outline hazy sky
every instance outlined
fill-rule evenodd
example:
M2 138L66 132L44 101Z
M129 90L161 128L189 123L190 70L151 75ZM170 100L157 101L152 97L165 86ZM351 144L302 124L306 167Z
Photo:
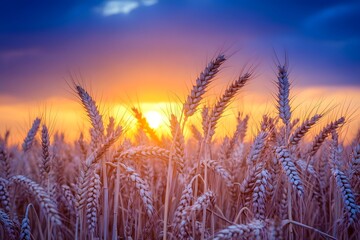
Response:
M259 75L266 78L273 68L274 50L282 57L284 51L288 52L292 69L295 74L297 86L316 86L360 85L360 1L291 1L279 0L275 1L207 0L152 0L76 1L72 0L52 1L30 1L2 0L0 4L0 94L20 100L48 97L63 94L62 90L67 88L65 80L69 79L70 73L81 73L85 79L91 81L93 87L99 87L106 92L110 86L123 87L128 91L133 87L141 95L140 84L156 92L156 83L164 83L183 88L193 80L206 62L218 52L224 50L233 57L231 63L231 76L235 77L246 62L258 65Z

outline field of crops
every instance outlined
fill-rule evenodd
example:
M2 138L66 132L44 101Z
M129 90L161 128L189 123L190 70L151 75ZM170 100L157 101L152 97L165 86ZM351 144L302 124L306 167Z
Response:
M91 124L89 139L84 133L78 132L79 139L74 142L65 141L63 132L50 135L46 121L36 118L21 144L17 146L8 142L10 132L2 133L0 140L0 239L212 239L359 239L360 167L360 129L351 129L357 133L355 138L345 145L339 134L348 121L347 116L339 116L329 121L329 112L309 111L306 118L300 119L293 116L292 96L287 63L276 66L277 71L276 82L273 92L276 100L276 112L263 115L254 137L246 138L248 132L249 114L242 112L235 116L237 125L234 132L221 139L216 138L222 117L228 106L253 77L254 70L245 71L225 89L212 106L202 100L226 60L226 56L221 54L210 61L195 81L190 93L182 104L182 114L170 114L167 120L172 136L161 136L150 126L141 109L133 108L131 113L136 119L136 133L131 138L127 135L126 128L113 117L104 119L96 101L82 85L74 82L72 87L83 107ZM201 115L201 124L193 125L188 120L195 114ZM185 128L191 130L191 137L184 137ZM319 124L323 125L320 130L312 131Z

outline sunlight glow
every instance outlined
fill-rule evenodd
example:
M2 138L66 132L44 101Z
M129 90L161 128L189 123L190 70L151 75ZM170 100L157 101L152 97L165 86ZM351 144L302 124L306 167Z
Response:
M146 119L148 122L150 126L150 127L155 129L159 127L163 122L162 117L160 113L156 111L149 111L144 114Z

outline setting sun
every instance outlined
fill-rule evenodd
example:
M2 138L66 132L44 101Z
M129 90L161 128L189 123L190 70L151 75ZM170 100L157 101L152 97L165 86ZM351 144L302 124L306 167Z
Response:
M149 124L151 128L155 128L155 129L159 127L162 123L163 122L162 117L160 113L156 111L149 111L145 113L145 117Z

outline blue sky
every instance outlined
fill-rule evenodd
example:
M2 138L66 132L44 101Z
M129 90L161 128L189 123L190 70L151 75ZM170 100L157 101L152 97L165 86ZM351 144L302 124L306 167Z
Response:
M151 80L162 79L159 83L166 81L179 81L177 78L169 79L170 74L184 73L178 77L193 76L210 57L223 49L232 56L232 67L250 60L259 65L259 74L265 77L271 76L275 52L281 57L286 50L296 79L296 85L305 87L318 86L360 86L360 1L279 1L193 0L160 0L68 1L19 1L3 0L0 4L0 95L8 95L20 99L47 97L61 94L58 89L66 87L65 79L69 76L69 72L80 71L91 78L98 79L102 76L106 77L94 85L103 86L107 83L126 84L130 81L141 82L138 78L143 78L139 71L148 71ZM155 67L165 74L150 73L150 69Z

